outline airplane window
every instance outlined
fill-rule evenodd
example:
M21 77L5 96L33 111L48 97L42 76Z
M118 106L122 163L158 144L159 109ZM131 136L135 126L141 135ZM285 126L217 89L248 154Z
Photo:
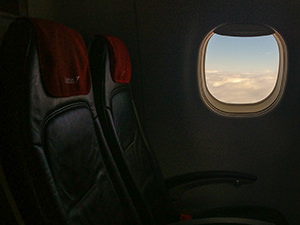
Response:
M241 104L250 103L255 103L262 100L268 96L275 87L278 75L279 56L278 45L273 35L270 35L258 37L233 37L214 34L208 43L206 52L205 69L205 77L208 90L218 100L225 103Z
M222 114L239 116L241 115L260 114L274 107L279 100L282 94L285 82L287 63L286 48L284 43L279 34L275 32L272 34L249 36L251 35L239 36L222 35L211 32L203 42L200 50L199 75L200 91L203 101L212 109L217 112Z

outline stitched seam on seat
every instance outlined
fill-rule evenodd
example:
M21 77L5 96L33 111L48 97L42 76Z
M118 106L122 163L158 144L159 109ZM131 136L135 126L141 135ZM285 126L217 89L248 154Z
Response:
M113 89L112 91L111 100L114 98L112 97L114 97L121 92L123 92L123 90L128 90L128 86L125 84L122 85Z
M89 195L96 187L97 185L97 183L94 183L82 197L77 201L71 209L70 211L74 208L75 208L81 205L81 204Z
M151 172L148 176L144 176L146 177L142 183L141 181L141 190L144 190L147 184L149 184L150 180L154 178L154 174L152 173Z
M129 144L124 151L125 152L127 153L131 148L134 144L136 144L138 133L138 129L136 128L131 142Z
M102 177L102 180L103 178L102 182L107 181L107 177L102 175L106 174L105 173L104 174L102 170L100 170L96 177L96 181L86 192L74 205L75 206L71 207L70 211L75 208L80 206L83 201L90 195L97 186L97 185Z
M134 146L135 142L136 141L132 141L124 151L126 153Z

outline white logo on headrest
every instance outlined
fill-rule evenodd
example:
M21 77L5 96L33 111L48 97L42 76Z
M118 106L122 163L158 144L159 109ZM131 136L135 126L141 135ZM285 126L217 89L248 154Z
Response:
M78 82L80 78L80 76L76 76L76 78L70 77L65 77L65 84L73 84L78 83Z

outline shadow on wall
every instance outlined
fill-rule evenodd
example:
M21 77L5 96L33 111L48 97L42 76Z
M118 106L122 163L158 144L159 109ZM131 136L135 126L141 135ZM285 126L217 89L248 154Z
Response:
M27 0L12 0L8 1L1 1L0 4L0 43L2 43L2 39L10 23L15 20L18 16L26 16L27 14Z
M9 25L14 19L13 17L9 18L11 17L2 17L0 14L0 44L2 43L2 39Z

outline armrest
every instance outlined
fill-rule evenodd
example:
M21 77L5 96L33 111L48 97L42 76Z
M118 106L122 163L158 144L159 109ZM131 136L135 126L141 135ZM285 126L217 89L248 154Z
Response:
M275 223L269 222L253 219L247 218L227 217L208 217L210 218L193 219L195 220L184 221L168 224L169 225L214 225L218 224L242 225L276 225Z
M199 172L194 172L181 175L173 177L166 179L166 186L168 190L175 188L177 188L181 189L181 192L200 186L215 183L227 183L232 184L237 187L244 184L250 184L256 181L257 177L254 175L240 172L230 171L201 171Z

